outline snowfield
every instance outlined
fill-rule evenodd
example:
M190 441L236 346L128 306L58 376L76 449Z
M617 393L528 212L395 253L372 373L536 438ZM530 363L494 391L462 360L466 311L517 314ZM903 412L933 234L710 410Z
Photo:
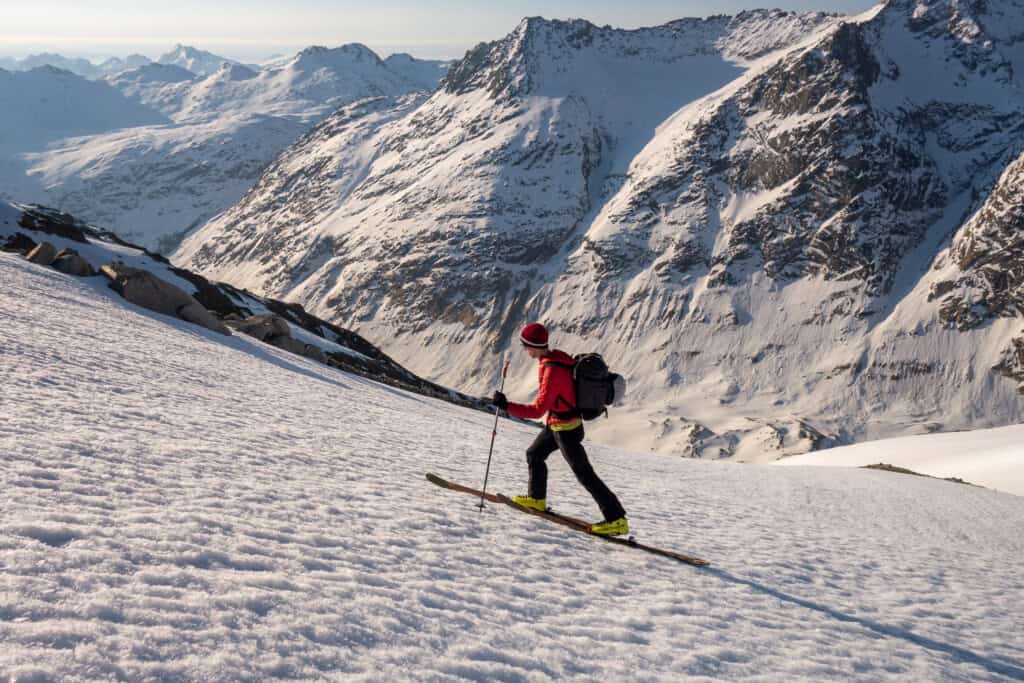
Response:
M228 338L130 306L107 289L102 278L78 280L0 253L0 378L0 482L0 674L14 681L187 680L627 681L1024 680L1024 539L1024 498L995 491L879 471L746 465L589 448L596 468L623 500L639 540L707 558L713 566L699 569L608 544L502 507L477 511L473 498L434 487L422 477L427 471L476 487L482 481L492 417L352 377L242 336ZM516 494L525 488L524 451L535 428L502 420L495 447L490 490ZM548 499L566 514L593 518L597 509L554 455Z
M844 467L861 467L881 462L909 469L918 473L941 478L956 477L977 485L1024 496L1024 425L1014 425L1001 428L939 434L909 436L830 449L784 458L774 464L787 466L802 465Z

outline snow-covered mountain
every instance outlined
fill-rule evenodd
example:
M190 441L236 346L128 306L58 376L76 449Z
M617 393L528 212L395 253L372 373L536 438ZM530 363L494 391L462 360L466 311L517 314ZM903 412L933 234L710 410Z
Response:
M205 76L217 72L223 64L240 64L234 60L228 59L194 47L181 44L177 44L168 52L160 56L156 61L160 64L178 66L196 74Z
M21 59L10 58L0 63L0 67L14 71L27 71L43 67L50 67L71 72L85 78L95 79L101 72L97 65L83 58L70 58L54 53L45 53L33 54Z
M365 380L242 335L227 337L126 303L99 278L75 278L0 252L0 375L3 379L0 476L4 489L0 542L0 670L13 681L176 680L666 681L711 680L798 683L827 680L1008 681L1024 678L1020 604L1024 498L955 483L868 470L739 466L588 447L594 466L621 498L640 541L704 557L712 566L698 569L612 545L504 507L476 508L477 499L437 488L423 478L428 471L477 487L483 480L492 416ZM522 454L537 428L502 420L495 441L488 490L519 494L527 477ZM549 501L564 513L591 519L597 510L559 457L550 459Z
M400 75L408 81L417 84L420 88L430 91L434 90L445 76L452 63L451 61L441 60L429 60L417 59L406 53L396 53L388 56L384 61L385 66L391 71Z
M104 80L127 97L156 110L169 117L177 117L183 106L183 102L192 88L201 78L187 69L174 65L166 65L153 62L135 68L123 70L106 77Z
M177 118L193 119L213 115L243 112L298 117L306 121L318 120L339 106L367 97L400 96L426 88L421 82L408 79L400 72L392 70L372 51L360 44L348 44L336 48L312 47L303 50L282 66L257 71L240 65L224 63L206 78L194 84L184 98ZM430 88L435 88L440 79L439 74ZM414 66L410 71L416 73Z
M466 390L487 385L521 323L537 318L552 325L558 345L576 351L600 350L631 380L630 416L595 424L593 432L621 444L679 453L764 459L832 444L909 432L1008 424L1024 418L1016 377L1024 375L1024 334L1017 309L999 304L1018 282L996 274L1000 246L1015 245L1020 192L1011 164L1023 152L1024 100L1020 86L1024 5L1018 0L976 3L894 0L857 18L755 11L632 31L529 18L503 40L479 46L452 67L441 88L415 109L362 122L348 115L329 119L274 163L243 201L188 239L177 257L182 263L245 287L301 302L319 314L388 342L388 351L420 373ZM535 380L531 366L521 363L511 389L526 394ZM977 325L963 325L952 312L961 300L980 315Z
M70 58L54 53L42 53L20 58L0 58L0 68L11 71L26 71L45 66L50 66L71 72L88 79L95 79L127 69L137 68L151 62L149 58L136 54L129 55L125 58L111 57L98 64L83 58Z
M444 75L447 63L429 60L419 60L406 55L393 55L384 61L362 44L348 44L335 48L309 47L290 58L255 69L241 64L224 62L212 73L200 78L183 67L155 63L110 76L105 79L130 97L159 110L176 121L206 120L224 115L255 114L295 117L307 122L318 120L338 107L367 97L400 96L416 91L435 89Z
M166 123L167 119L159 113L128 99L116 89L101 81L91 81L70 72L49 66L41 66L28 71L11 72L0 70L0 155L7 157L14 153L38 149L63 138L84 135L116 129Z
M260 115L238 115L191 123L130 128L95 136L65 139L60 146L22 156L27 175L44 190L30 196L35 201L46 201L76 215L87 215L90 222L105 226L130 241L163 253L172 250L185 234L245 195L264 168L307 129L298 120Z
M176 64L151 63L111 75L94 84L67 74L75 82L74 105L68 104L65 117L47 128L51 136L40 140L26 138L26 131L50 118L44 95L26 100L21 93L27 74L0 75L0 102L12 102L9 111L0 110L0 148L6 134L15 133L23 143L17 150L20 154L4 158L0 196L52 205L105 226L149 248L169 252L186 233L237 202L252 185L264 168L315 122L339 106L368 97L399 97L425 89L427 62L404 60L403 65L420 80L415 82L393 70L363 45L347 45L334 49L310 47L279 67L256 71L243 65L222 61L214 72L204 78ZM93 90L115 96L124 112L99 99ZM46 83L51 90L67 90L55 74ZM133 126L129 114L144 113ZM102 112L93 125L92 110ZM66 73L43 69L40 74ZM5 90L4 78L12 82Z
M112 57L105 60L98 65L99 72L104 75L110 75L127 70L136 69L153 63L151 59L143 55L137 54L132 54L124 58Z

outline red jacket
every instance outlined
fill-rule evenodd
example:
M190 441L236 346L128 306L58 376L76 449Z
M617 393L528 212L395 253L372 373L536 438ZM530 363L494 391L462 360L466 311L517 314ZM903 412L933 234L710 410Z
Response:
M535 401L531 404L508 403L507 412L513 416L526 419L536 419L548 413L546 424L567 424L579 418L575 413L576 397L571 368L575 363L574 358L559 350L553 350L546 356L538 360L539 388ZM553 413L564 413L570 416L558 417Z

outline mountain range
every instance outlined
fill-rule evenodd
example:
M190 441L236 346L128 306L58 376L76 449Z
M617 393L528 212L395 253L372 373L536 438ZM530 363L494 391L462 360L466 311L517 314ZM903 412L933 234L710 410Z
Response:
M276 159L239 203L188 237L174 259L220 280L301 303L317 314L379 340L402 363L440 383L482 393L495 384L502 354L516 350L516 330L530 319L548 323L558 346L577 352L599 350L631 381L627 410L590 428L600 438L623 445L675 453L757 460L882 436L1007 424L1024 418L1019 392L1024 372L1020 263L1024 2L890 1L858 17L757 11L627 31L576 21L524 20L508 37L471 49L429 98L355 104L335 112ZM535 380L533 367L518 358L509 391L525 396Z
M47 52L29 55L23 58L0 57L0 68L10 71L27 71L42 66L49 66L71 72L88 79L96 79L115 74L125 70L138 68L150 64L173 65L189 70L193 75L208 75L216 71L223 62L238 63L233 60L190 46L177 44L169 51L161 55L155 61L143 55L133 54L126 57L110 57L98 63L79 57L67 57L59 54Z
M0 71L0 151L0 197L45 204L105 226L149 248L167 252L174 248L182 236L239 200L269 162L319 120L338 107L368 97L399 97L435 87L447 65L396 54L384 61L363 45L353 44L335 48L311 47L284 61L261 68L240 64L182 45L159 59L92 80L49 65L26 71Z

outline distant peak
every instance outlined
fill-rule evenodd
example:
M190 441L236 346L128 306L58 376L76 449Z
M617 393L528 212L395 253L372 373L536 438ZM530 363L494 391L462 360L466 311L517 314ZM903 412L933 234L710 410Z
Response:
M358 59L364 59L368 61L381 62L380 57L372 50L365 45L360 43L351 43L340 46L338 49L349 55L356 57Z
M317 45L305 48L296 56L294 63L298 65L314 64L328 66L338 63L365 63L382 64L383 62L377 54L365 45L358 43L348 43L335 48L329 48Z

